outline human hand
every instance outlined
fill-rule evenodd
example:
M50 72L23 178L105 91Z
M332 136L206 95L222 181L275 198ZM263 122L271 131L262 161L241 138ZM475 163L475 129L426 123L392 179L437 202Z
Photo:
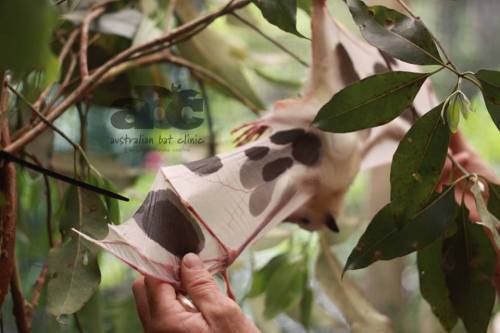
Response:
M449 152L458 164L464 167L465 170L470 173L475 173L494 183L500 183L494 172L481 158L477 152L468 144L459 132L451 137ZM477 210L474 198L470 190L471 182L461 181L455 188L455 195L456 199L459 203L463 200L470 212L470 217L472 221L479 221L480 217ZM447 159L443 170L438 188L438 190L441 190L442 186L463 176L462 172L456 168L454 168L450 159Z
M209 272L203 266L202 262L196 254L188 254L182 259L181 270L181 281L191 299L200 312L191 312L186 310L182 304L178 301L175 289L170 285L150 277L142 277L136 280L132 286L138 312L145 332L150 333L234 333L259 333L258 329L249 321L236 303L225 295L220 290Z

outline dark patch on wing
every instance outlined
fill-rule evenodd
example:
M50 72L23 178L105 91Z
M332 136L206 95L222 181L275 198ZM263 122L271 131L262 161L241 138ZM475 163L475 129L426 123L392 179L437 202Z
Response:
M342 80L345 85L349 85L360 80L360 76L356 71L354 65L350 56L344 46L340 43L338 43L335 51L337 57L340 61L340 68L339 68Z
M195 218L189 213L175 193L171 189L163 190L149 192L145 200L134 216L134 220L149 237L171 253L181 258L186 254L191 252L198 253L204 248L205 240L201 229Z
M321 142L317 135L310 133L306 133L295 140L292 145L292 154L293 158L299 162L308 166L311 166L317 163L320 157L321 147Z
M267 182L260 185L251 193L249 203L249 211L253 216L257 216L261 214L268 206L271 200L274 188L275 182Z
M305 133L304 129L296 128L297 129L286 130L284 131L280 131L274 134L270 137L270 141L274 143L279 145L283 145L291 143L301 136Z
M389 70L385 65L379 62L378 62L374 64L374 69L373 69L376 74L379 74L388 72Z
M219 170L223 166L221 159L217 156L213 156L213 157L191 162L184 164L188 169L197 174L201 176L206 175L212 174Z
M262 172L262 176L265 182L269 182L274 180L277 178L293 165L293 159L286 157L282 157L284 158L279 158L273 161L268 163L263 167Z
M325 223L328 228L332 231L336 233L340 232L339 228L333 215L329 214L328 213L325 217Z
M263 158L267 155L270 150L270 148L269 147L261 146L254 146L256 147L252 147L245 150L245 155L251 160L259 160Z

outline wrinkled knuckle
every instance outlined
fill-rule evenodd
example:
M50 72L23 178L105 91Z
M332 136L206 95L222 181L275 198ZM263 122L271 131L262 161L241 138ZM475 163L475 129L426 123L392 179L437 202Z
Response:
M201 276L194 279L190 282L189 287L190 290L198 295L204 294L210 294L215 286L215 284L210 276Z
M211 316L213 320L220 321L226 320L229 318L233 319L237 319L238 317L241 313L241 311L238 305L234 302L230 300L223 300L225 301L218 302L217 306L214 306L211 312Z

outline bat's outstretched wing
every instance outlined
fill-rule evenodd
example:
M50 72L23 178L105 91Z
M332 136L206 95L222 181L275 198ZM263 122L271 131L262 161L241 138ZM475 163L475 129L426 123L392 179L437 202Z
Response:
M180 257L189 252L198 253L209 270L216 273L226 269L244 249L270 228L281 222L310 199L313 190L307 186L307 175L319 164L321 141L316 134L298 128L280 131L265 139L260 140L229 153L181 165L161 168L144 202L132 218L118 226L109 225L109 234L103 239L95 240L87 236L82 236L105 249L143 273L174 284L179 283L178 268Z

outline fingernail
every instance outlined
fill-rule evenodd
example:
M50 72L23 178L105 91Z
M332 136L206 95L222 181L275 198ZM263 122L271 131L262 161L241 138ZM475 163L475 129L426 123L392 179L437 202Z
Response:
M203 268L203 264L199 257L196 254L192 253L187 253L183 258L182 262L185 267L192 269L198 269Z

